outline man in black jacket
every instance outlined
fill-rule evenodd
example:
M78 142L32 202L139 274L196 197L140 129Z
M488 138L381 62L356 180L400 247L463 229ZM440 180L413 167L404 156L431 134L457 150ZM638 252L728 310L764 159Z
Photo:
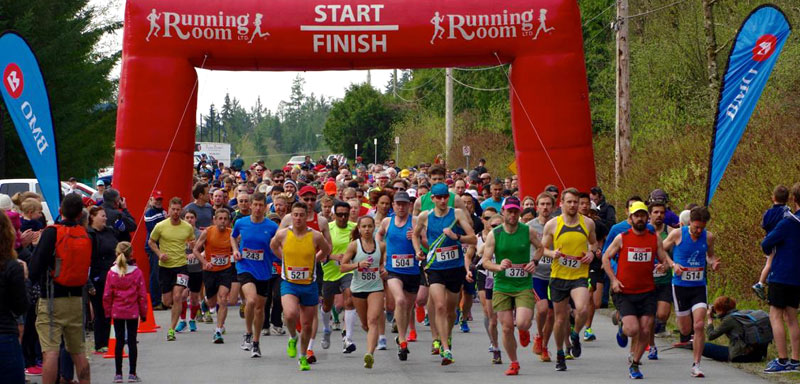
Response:
M612 204L607 203L602 191L599 187L596 186L591 188L590 193L591 201L597 204L599 220L605 224L606 228L610 228L617 223L615 208Z
M107 216L107 223L118 231L118 241L131 241L131 234L136 231L137 224L135 220L127 209L125 199L120 197L119 192L115 189L108 188L104 193L102 206Z
M31 260L30 271L30 281L41 283L43 296L39 301L36 328L39 336L43 354L43 383L55 383L58 372L58 363L59 349L63 335L65 348L71 355L77 369L77 374L81 383L90 383L90 367L84 351L82 286L63 286L51 280L49 271L56 269L56 258L55 253L58 240L56 227L47 227L42 232L40 240ZM63 220L60 224L69 227L77 226L83 212L82 197L74 192L64 196L60 209ZM81 255L91 258L91 249L88 255ZM88 269L82 274L88 277Z

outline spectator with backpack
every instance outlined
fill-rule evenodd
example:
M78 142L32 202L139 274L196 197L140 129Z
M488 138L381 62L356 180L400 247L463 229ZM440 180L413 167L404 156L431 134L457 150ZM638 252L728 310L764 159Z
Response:
M42 295L38 303L36 327L43 352L43 383L55 383L58 370L58 361L59 347L63 338L66 349L74 360L80 383L90 383L90 367L84 351L83 314L83 288L87 281L91 262L92 244L85 227L79 225L83 209L81 196L71 192L63 198L60 209L62 221L43 230L37 247L31 260L30 271L30 280L41 283Z
M759 310L753 310L737 311L735 300L725 295L717 298L707 314L707 337L709 341L716 339L724 334L730 341L729 347L727 346L706 342L703 351L703 356L722 362L756 362L763 361L766 357L768 345L772 340L772 331L770 325L769 316L766 312ZM720 324L714 325L714 319L718 319Z

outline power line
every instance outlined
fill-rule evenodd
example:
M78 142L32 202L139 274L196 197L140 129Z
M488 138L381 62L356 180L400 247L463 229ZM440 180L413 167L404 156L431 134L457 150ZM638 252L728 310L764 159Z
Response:
M615 1L612 4L596 15L588 20L583 24L583 27L585 27L591 22L598 18L600 16L607 12L609 10L617 5L617 1Z
M509 87L508 86L500 88L483 88L467 84L457 79L453 76L449 77L455 82L467 88L479 91L486 91L491 92L496 91L500 91L509 89Z
M650 10L633 15L628 16L627 19L630 19L647 15L673 6L677 5L686 1L687 0L679 0L670 4Z
M454 67L453 69L461 71L481 71L490 70L503 67L506 64L499 64L501 65L497 65L488 67Z
M422 84L412 87L398 87L397 90L400 91L409 91L418 89L423 87L430 83L437 78L435 77L437 76L431 76L429 79Z
M430 95L433 94L437 87L434 87L434 88L424 95L424 96L411 100L406 99L399 95L399 93L394 94L394 96L405 102L410 103L415 103L420 101L426 98Z

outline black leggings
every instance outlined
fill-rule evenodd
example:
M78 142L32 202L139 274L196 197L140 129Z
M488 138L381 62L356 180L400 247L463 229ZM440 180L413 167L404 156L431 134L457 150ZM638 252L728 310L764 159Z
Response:
M278 276L269 280L269 287L266 300L265 309L265 314L263 328L268 330L270 323L278 328L284 326L281 319L282 309L280 290L281 278Z
M117 375L122 375L123 346L128 343L129 364L130 362L129 373L136 376L137 352L137 338L138 319L114 319L113 324L116 338L115 353L115 366Z

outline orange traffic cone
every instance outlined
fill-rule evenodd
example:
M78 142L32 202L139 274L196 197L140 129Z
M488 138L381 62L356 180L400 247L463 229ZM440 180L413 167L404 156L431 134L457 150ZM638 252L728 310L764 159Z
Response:
M138 333L155 333L160 326L156 324L153 311L151 299L149 293L147 296L147 311L148 311L146 319L144 322L140 322L138 326Z
M113 358L115 357L116 337L113 326L113 319L111 323L112 324L111 329L111 336L109 339L108 350L103 356L103 358L110 359L108 358ZM123 358L127 358L128 354L126 353L124 347L123 349Z

